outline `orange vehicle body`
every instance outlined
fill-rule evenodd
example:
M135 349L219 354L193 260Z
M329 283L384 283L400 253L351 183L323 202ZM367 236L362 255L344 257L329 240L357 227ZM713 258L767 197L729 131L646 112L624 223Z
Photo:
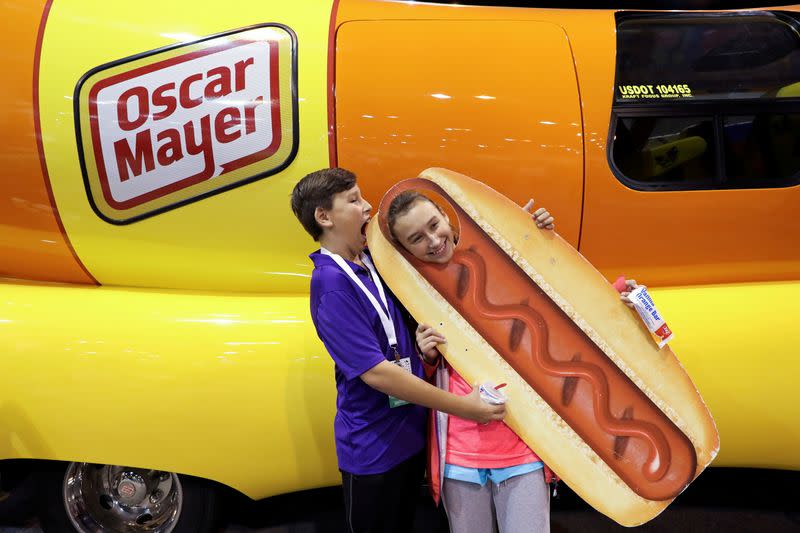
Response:
M786 244L786 235L800 235L800 220L792 214L800 198L800 189L712 191L690 191L650 195L624 187L608 167L607 146L614 80L615 35L613 17L605 10L541 10L484 7L455 9L449 6L354 0L334 3L336 42L329 77L337 92L330 91L331 162L357 172L368 200L376 202L389 185L430 165L467 171L518 202L530 196L559 215L559 231L603 272L611 275L624 269L655 285L678 285L796 279L800 268L800 251ZM12 103L2 131L2 163L7 177L3 186L2 235L3 275L15 278L74 283L96 283L70 245L50 190L46 166L41 157L37 93L31 90L31 80L38 76L36 57L42 12L48 1L27 2L11 12L4 44L19 51L6 56L6 99ZM526 24L535 29L548 28L546 33L511 31ZM465 53L463 46L478 34L480 44Z
M676 350L719 423L722 446L717 465L800 468L793 450L800 444L798 398L790 381L798 349L786 338L797 317L792 299L800 296L800 186L711 190L641 191L622 184L610 162L617 48L615 10L491 7L369 0L287 3L240 0L219 13L192 12L188 2L150 3L135 13L107 13L77 0L28 0L6 3L2 63L4 107L0 132L0 302L0 371L17 392L13 403L0 393L0 423L15 429L0 432L0 458L40 458L157 468L217 480L256 498L337 482L331 419L335 403L332 366L307 314L310 265L306 255L316 248L289 211L288 194L301 176L328 164L353 170L366 197L375 207L388 187L429 167L446 167L480 180L520 204L531 198L556 216L558 232L611 280L623 274L650 286L676 333ZM146 54L263 23L288 27L296 38L297 155L270 176L133 220L110 223L100 217L82 180L79 116L81 84L100 66L125 67L121 60L146 61ZM138 455L123 427L102 419L118 405L170 383L172 411L152 423L175 430ZM26 382L41 371L48 391L60 384L81 392L63 405ZM201 407L192 395L193 372L202 370L204 389L230 399ZM68 351L84 341L95 344L104 360ZM750 436L777 432L788 435L784 442ZM91 434L106 434L106 444L91 444ZM22 408L3 412L3 400ZM109 401L105 407L93 402L97 394ZM173 442L192 443L191 454ZM123 379L130 369L138 384ZM779 10L800 13L794 4ZM210 409L205 420L196 410Z

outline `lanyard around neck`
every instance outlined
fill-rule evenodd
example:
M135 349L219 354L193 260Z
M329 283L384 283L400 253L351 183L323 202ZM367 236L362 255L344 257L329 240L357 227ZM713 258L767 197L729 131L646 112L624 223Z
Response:
M324 248L320 248L320 252L324 255L330 256L337 264L354 282L358 286L368 299L377 312L390 345L397 354L397 341L395 328L390 316L388 315L389 307L382 284L376 270L369 257L365 254L361 253L361 258L371 275L385 308L381 306L374 296L356 275L348 263L339 255L335 254Z

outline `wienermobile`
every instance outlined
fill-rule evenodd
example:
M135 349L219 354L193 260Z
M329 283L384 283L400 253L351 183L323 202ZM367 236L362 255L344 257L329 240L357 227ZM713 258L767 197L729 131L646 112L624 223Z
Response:
M356 0L273 2L239 0L213 5L194 2L29 0L4 2L0 214L0 518L36 503L45 531L208 531L222 485L256 498L339 483L331 429L335 406L332 363L315 334L308 310L311 241L289 211L292 186L307 172L331 165L352 169L373 206L393 183L436 165L476 177L520 204L532 196L558 217L558 232L611 280L622 273L648 285L675 333L674 347L716 419L723 446L715 466L798 469L800 398L794 378L800 368L795 336L800 282L800 7L755 2L661 2L616 3L494 2L447 3Z

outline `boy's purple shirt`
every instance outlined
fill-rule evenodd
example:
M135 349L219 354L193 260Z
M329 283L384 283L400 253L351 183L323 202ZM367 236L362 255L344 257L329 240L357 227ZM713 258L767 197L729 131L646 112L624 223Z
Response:
M311 280L310 300L311 316L319 336L335 363L335 375L337 390L337 411L334 426L337 453L340 470L359 475L384 473L422 450L425 445L425 438L427 410L423 407L411 404L390 409L388 396L363 382L360 376L384 360L394 361L394 352L389 345L377 312L363 293L331 258L316 251L309 256L315 265ZM402 308L386 285L384 284L390 314L396 330L399 355L410 357L413 375L424 379L424 370L416 351L415 342ZM348 261L351 268L377 300L381 302L376 286L365 268Z

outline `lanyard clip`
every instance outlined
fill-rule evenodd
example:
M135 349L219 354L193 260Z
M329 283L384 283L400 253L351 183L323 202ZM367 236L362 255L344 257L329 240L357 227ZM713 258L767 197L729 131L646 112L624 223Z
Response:
M391 345L391 349L392 348L394 352L395 360L398 361L401 359L400 355L397 349L397 346L398 345L395 344Z

